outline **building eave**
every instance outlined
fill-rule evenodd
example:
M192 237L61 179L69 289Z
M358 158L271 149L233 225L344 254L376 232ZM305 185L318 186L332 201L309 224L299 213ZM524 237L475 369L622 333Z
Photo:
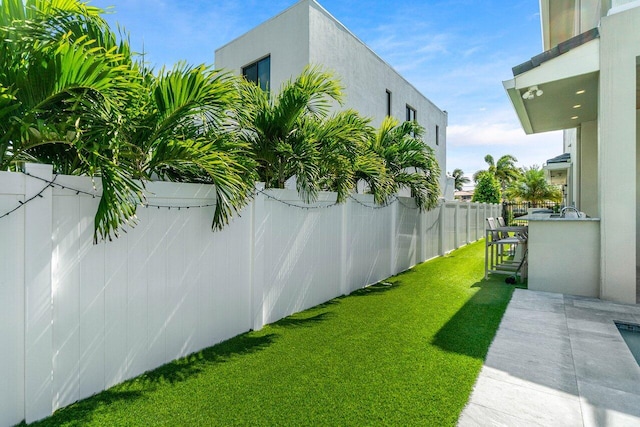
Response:
M597 98L599 63L599 38L592 35L584 37L581 44L573 45L567 50L551 53L544 53L535 57L530 61L514 68L514 78L503 82L504 87L511 101L525 133L529 134L577 127L580 123L595 120L597 116ZM543 94L524 100L523 95L532 87L537 87Z

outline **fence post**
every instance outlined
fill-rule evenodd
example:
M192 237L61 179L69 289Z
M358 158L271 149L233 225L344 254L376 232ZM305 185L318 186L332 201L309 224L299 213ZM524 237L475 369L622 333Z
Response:
M460 219L459 217L460 211L460 207L459 203L455 203L454 224L454 248L456 249L460 246L459 243L459 223Z
M422 211L419 213L420 217L419 228L420 250L420 259L419 257L420 262L426 261L427 253L427 248L426 227L427 215L428 211Z
M480 204L476 203L476 222L475 239L477 240L481 238L482 238L482 234L484 229L484 219L482 222L480 219Z
M483 210L482 218L482 222L486 230L487 207L489 205L485 202L483 202L482 205L482 212Z
M470 226L471 212L471 205L467 203L466 207L467 211L466 238L466 243L468 244L472 241L471 236Z
M390 242L391 246L390 255L390 276L396 275L397 271L396 272L397 265L396 259L397 253L397 223L398 211L400 203L398 199L396 202L391 205L391 211Z
M52 321L53 317L51 264L52 246L52 188L45 182L28 176L25 183L25 201L38 194L42 197L37 197L25 204L24 211L25 220L24 253L25 306L25 421L29 423L51 415L53 408L53 382L52 378L53 362L53 334ZM51 165L33 164L25 164L25 172L51 182L53 177Z
M445 224L446 204L443 200L440 205L439 230L440 228L439 239L439 255L442 256L445 254L446 247L445 242Z
M265 210L265 196L259 192L265 189L264 183L256 183L256 191L258 191L252 203L252 208L251 213L252 217L250 238L252 239L251 246L252 250L250 256L251 299L250 303L251 323L253 330L260 330L264 325L264 303L265 251L264 247L265 239L265 229L267 216Z
M341 244L340 253L340 275L339 294L345 295L349 293L348 286L348 258L350 254L348 252L348 219L351 211L350 207L352 202L350 198L342 204L341 211L341 219L340 240Z

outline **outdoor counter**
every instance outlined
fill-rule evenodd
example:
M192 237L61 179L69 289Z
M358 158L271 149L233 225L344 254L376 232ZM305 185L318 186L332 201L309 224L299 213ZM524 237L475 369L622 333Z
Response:
M599 298L600 252L600 218L560 218L542 217L534 214L519 218L528 220L528 288L532 290L553 292Z

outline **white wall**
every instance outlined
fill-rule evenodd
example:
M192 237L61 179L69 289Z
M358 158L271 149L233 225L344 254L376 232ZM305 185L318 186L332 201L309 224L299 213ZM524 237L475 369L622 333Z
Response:
M636 190L637 165L636 111L636 75L637 59L640 55L640 8L636 8L602 18L600 29L600 67L598 125L599 142L598 155L599 210L601 219L601 298L613 301L631 303L636 303L636 238L637 211L635 198Z
M375 206L371 195L355 195L344 204L334 205L336 193L323 193L313 206L304 205L292 190L271 190L257 194L254 201L221 232L210 232L213 207L182 209L176 208L214 203L213 187L199 184L148 183L148 203L165 207L138 207L138 225L111 242L92 244L93 218L99 199L75 191L94 192L91 180L85 177L57 176L54 187L24 174L1 172L0 177L0 216L18 206L18 210L0 219L0 340L5 350L0 353L0 427L47 417L55 410L170 361L307 308L375 282L483 236L485 217L499 215L499 205L448 202L429 212L420 213L410 198L402 198L386 207ZM28 165L28 172L51 181L51 166ZM42 190L42 196L20 205Z
M216 50L215 55L215 68L229 71L237 75L241 75L243 67L267 56L271 55L271 77L270 75L271 89L277 92L284 82L298 75L309 62L309 17L308 10L300 5L296 4L248 32Z
M538 291L551 292L599 298L599 273L600 239L599 220L593 220L545 220L529 221L528 257L529 263L528 289Z

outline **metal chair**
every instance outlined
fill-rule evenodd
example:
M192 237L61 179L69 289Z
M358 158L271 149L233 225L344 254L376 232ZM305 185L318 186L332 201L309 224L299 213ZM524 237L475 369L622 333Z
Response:
M519 276L521 280L526 277L527 232L525 227L517 227L497 226L496 223L504 222L503 218L495 219L490 216L487 220L487 224L485 240L485 278L488 278L488 273L505 274Z

